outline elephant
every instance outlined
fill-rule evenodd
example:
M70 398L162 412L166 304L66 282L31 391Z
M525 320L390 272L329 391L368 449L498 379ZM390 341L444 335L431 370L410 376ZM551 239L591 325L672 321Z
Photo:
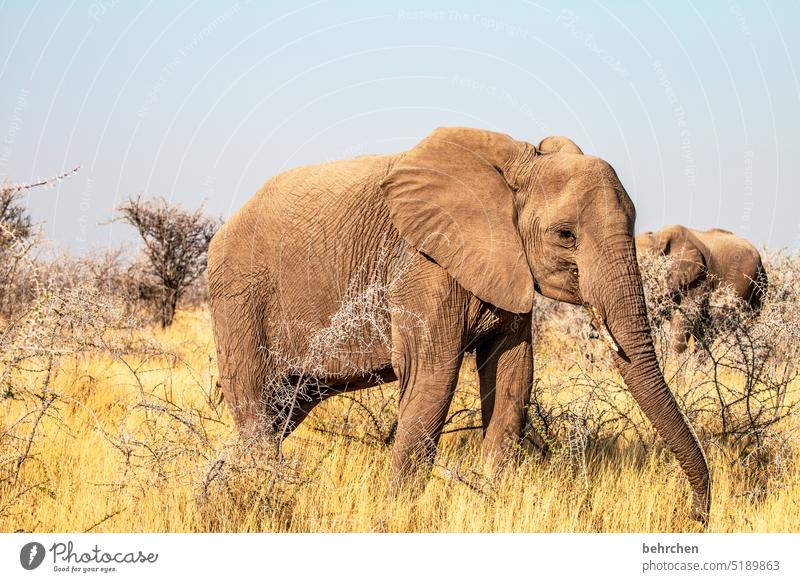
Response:
M501 133L471 128L446 127L437 129L404 153L366 156L291 169L268 180L214 235L208 253L208 286L222 391L241 435L271 434L281 442L320 402L331 395L396 380L399 386L399 407L389 475L390 491L408 490L426 479L434 458L464 354L475 349L479 380L483 437L482 454L488 466L501 467L513 455L523 435L533 372L531 314L536 294L586 307L631 393L683 469L693 492L692 516L705 521L711 503L709 466L696 436L665 381L656 357L634 245L635 207L610 163L586 154L568 137L546 137L537 146Z
M689 345L690 336L696 341L710 343L713 339L711 331L710 296L717 289L728 287L750 313L756 315L760 312L768 285L768 278L759 251L747 240L729 231L716 228L702 231L679 225L673 225L654 232L646 232L636 236L635 243L639 254L670 256L675 259L666 281L667 290L676 306L689 297L700 307L695 311L675 309L672 315L672 347L678 353L684 353Z

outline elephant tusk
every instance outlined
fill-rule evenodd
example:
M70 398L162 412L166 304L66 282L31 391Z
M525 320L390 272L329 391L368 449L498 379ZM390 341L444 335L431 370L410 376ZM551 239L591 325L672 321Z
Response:
M609 331L605 322L598 310L592 305L587 304L586 306L591 316L594 326L603 342L614 352L619 354L621 350L619 346Z

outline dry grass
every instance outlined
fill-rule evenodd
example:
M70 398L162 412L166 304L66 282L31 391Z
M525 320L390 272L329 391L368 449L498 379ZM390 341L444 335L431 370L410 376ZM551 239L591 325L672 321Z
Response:
M213 384L217 373L208 313L182 311L169 330L138 328L116 318L96 334L88 333L95 318L85 314L76 334L87 342L58 342L59 333L53 333L50 352L29 353L9 339L4 376L6 394L0 402L0 531L182 532L187 531L296 531L309 532L398 531L476 532L696 531L699 527L688 519L689 488L677 464L655 442L596 342L576 342L557 327L540 326L531 442L518 465L492 477L481 468L479 420L476 416L478 387L473 359L467 359L431 481L421 498L388 499L386 485L397 394L393 384L326 401L285 443L283 460L266 448L238 442L230 416ZM800 419L790 411L768 427L761 444L744 452L741 440L720 438L713 409L699 407L692 413L700 424L714 476L713 504L709 532L800 531L800 439L795 437ZM674 371L673 385L683 396L705 385L689 380L679 364L669 363ZM798 402L800 383L791 377L780 402L785 406ZM744 381L739 371L719 369L727 387L741 386ZM97 308L106 316L115 310L107 305ZM751 463L754 453L769 452Z

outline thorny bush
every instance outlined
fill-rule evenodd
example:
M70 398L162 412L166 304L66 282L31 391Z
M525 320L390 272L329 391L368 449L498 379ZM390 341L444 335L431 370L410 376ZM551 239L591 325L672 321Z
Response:
M791 418L796 416L797 397L789 394L799 375L796 356L800 351L800 258L795 254L776 252L767 254L765 262L770 281L761 313L753 314L724 286L710 296L710 318L705 341L695 342L693 348L679 355L671 349L671 317L678 308L691 317L697 317L702 306L688 299L676 307L665 286L671 260L667 257L643 257L640 263L655 347L666 379L689 421L694 425L705 448L717 452L747 480L748 494L761 499L769 487L782 487L782 477L796 459L792 458L790 440L797 437ZM537 354L537 370L530 403L528 441L545 456L564 459L585 475L587 455L606 455L633 448L646 450L658 445L656 435L615 372L602 343L591 338L588 316L570 306L541 300L544 305L537 316L538 336L548 336L549 344L568 334L573 348Z

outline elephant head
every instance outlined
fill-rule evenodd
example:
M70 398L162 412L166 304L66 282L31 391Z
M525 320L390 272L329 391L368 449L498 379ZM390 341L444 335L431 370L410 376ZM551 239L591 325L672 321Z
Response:
M532 309L534 290L550 298L586 306L596 327L614 353L615 362L634 398L678 459L693 488L695 514L702 519L707 515L710 503L710 478L706 460L696 437L667 386L658 365L652 341L634 243L635 208L612 167L601 159L585 155L571 140L561 137L547 137L537 147L502 134L466 128L443 128L437 130L397 160L382 183L391 219L402 237L449 272L454 279L485 302L510 312L525 313Z
M679 225L675 225L656 232L646 232L637 236L635 240L637 251L640 256L645 254L669 256L675 260L675 264L671 266L667 280L668 289L674 294L693 286L697 286L708 277L711 257L711 253L707 248L689 229Z

